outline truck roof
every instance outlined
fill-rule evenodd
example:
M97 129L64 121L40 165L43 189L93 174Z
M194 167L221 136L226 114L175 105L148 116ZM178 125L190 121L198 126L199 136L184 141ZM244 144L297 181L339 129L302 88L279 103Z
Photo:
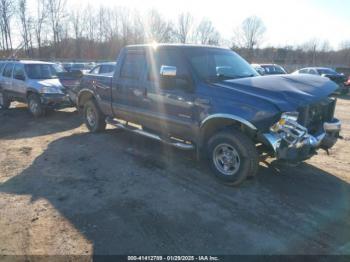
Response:
M204 48L208 49L208 48L212 49L216 49L229 50L229 48L220 47L216 46L204 45L186 44L170 44L159 43L155 44L149 44L133 45L129 45L125 47L129 50L146 49L154 48L152 49L163 48L177 48L175 49L182 48L186 49L189 48Z

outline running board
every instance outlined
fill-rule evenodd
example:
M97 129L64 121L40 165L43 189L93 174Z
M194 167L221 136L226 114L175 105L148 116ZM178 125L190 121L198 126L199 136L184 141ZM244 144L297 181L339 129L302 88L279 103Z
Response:
M170 145L183 150L191 150L195 147L191 144L183 143L179 141L177 141L171 142L171 139L167 140L162 139L161 137L155 134L150 133L138 128L125 125L118 121L112 118L108 117L106 119L106 123L111 125L137 134L140 135L162 142L168 145Z

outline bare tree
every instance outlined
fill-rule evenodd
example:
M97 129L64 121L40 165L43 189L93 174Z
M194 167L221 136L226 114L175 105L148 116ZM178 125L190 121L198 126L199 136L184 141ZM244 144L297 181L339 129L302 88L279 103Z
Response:
M193 18L191 14L189 13L181 13L178 18L177 30L176 34L177 33L178 40L182 43L187 43L189 35L193 25Z
M140 15L137 13L135 13L133 17L134 17L133 22L133 31L132 36L133 34L132 40L132 44L139 44L144 43L146 37L144 27L144 22Z
M71 11L70 17L71 25L72 25L75 42L75 53L78 59L82 57L82 45L84 32L86 28L87 22L87 20L84 12L78 9Z
M302 50L308 53L310 57L307 62L313 65L316 65L316 59L318 54L318 50L319 52L321 48L321 43L320 39L314 38L312 39L311 39L302 45Z
M32 24L32 20L28 13L27 2L27 0L19 0L18 5L18 11L19 17L21 24L21 30L23 42L24 49L27 56L29 56L32 49L32 41L31 34Z
M47 13L46 9L47 5L46 6L45 0L37 0L36 4L37 6L36 15L33 21L33 24L36 41L38 49L38 56L41 57L42 37L43 28L45 24L47 17Z
M248 60L252 60L252 59L254 55L254 48L257 48L262 43L264 35L266 31L266 28L261 18L260 18L256 16L252 16L247 18L242 22L241 26L236 29L233 44L235 46L246 48L248 51Z
M95 40L96 32L96 21L95 14L90 4L88 4L84 11L84 15L86 18L86 34L87 38L91 41L93 41Z
M54 49L57 56L58 52L58 44L60 40L60 35L65 35L61 33L63 32L62 28L63 20L66 16L65 8L66 4L66 0L47 0L47 10L49 21L50 23L53 36L53 41Z
M173 36L172 24L168 21L167 21L161 16L157 10L154 9L149 12L148 19L148 37L150 41L163 42L167 42L171 40Z
M196 29L196 42L201 44L208 45L218 45L220 40L220 35L218 31L215 28L210 20L206 18L204 18L200 23Z
M12 0L0 0L0 11L2 31L4 42L3 44L7 51L12 49L12 44L11 29L10 25L11 23L11 19L13 15L15 10L14 5L14 1Z

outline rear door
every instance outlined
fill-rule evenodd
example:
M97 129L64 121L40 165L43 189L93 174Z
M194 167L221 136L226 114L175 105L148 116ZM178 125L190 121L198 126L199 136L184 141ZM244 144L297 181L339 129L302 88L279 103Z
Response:
M12 73L14 65L13 63L7 63L5 66L3 71L1 84L2 88L12 95L15 96L17 96L13 89L12 88Z
M121 62L122 63L120 69L116 72L115 81L113 81L112 92L112 103L113 111L115 115L129 121L140 122L145 109L145 99L146 91L145 86L141 84L141 79L145 71L145 52L142 50L127 50Z

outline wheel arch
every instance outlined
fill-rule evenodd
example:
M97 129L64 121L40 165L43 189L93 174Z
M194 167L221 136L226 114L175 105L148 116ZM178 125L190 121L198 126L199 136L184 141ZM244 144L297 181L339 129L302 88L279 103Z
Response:
M215 114L207 117L200 123L199 136L200 137L199 142L199 146L202 147L208 139L209 137L218 132L231 127L236 128L249 137L253 139L256 135L258 131L254 124L238 116L231 114Z
M77 100L77 104L76 104L79 111L81 111L83 108L85 103L90 100L93 99L95 99L95 95L94 92L88 89L83 89L78 93Z
M26 92L26 97L28 100L28 97L32 94L40 95L38 91L37 90L32 88L28 88Z

